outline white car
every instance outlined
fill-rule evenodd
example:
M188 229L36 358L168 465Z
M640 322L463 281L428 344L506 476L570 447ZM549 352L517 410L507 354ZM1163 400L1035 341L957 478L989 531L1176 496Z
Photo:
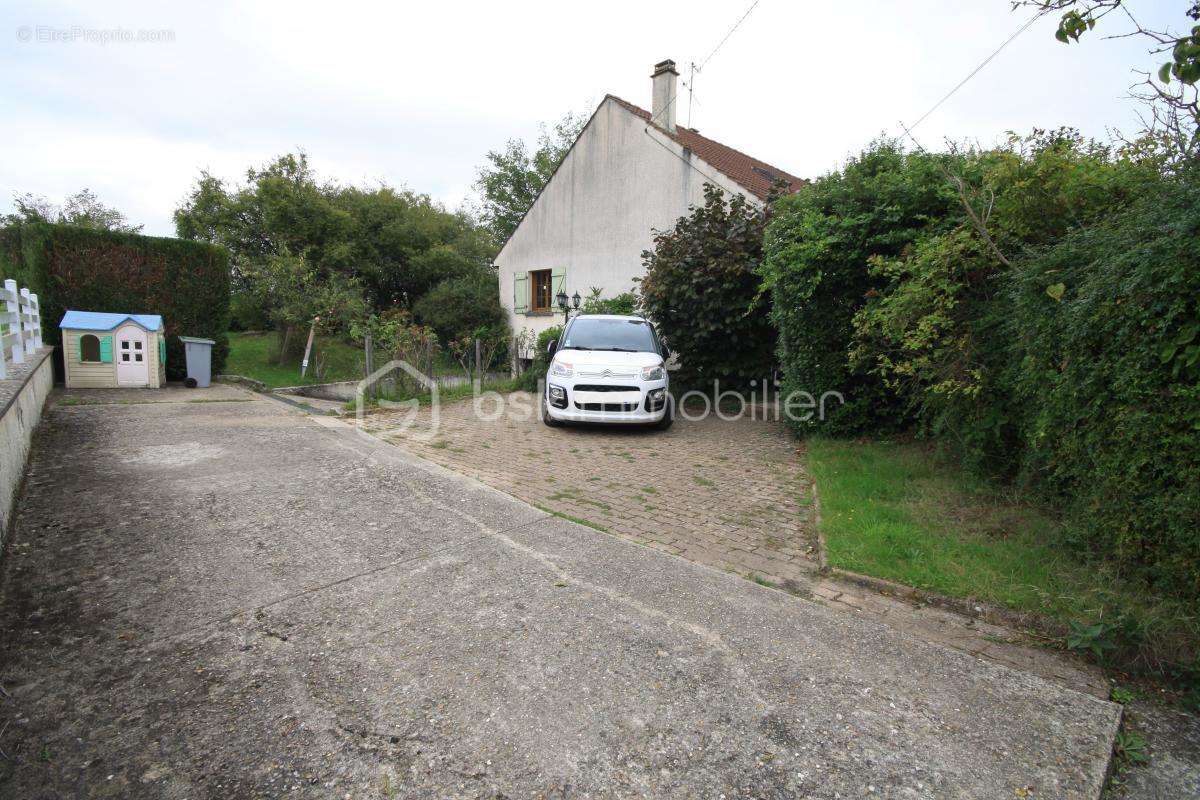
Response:
M550 342L548 348L550 360L541 402L542 419L547 425L556 426L566 422L612 423L653 425L662 429L670 427L674 416L665 361L670 358L670 351L660 340L653 326L641 316L585 315L574 316L567 325L560 340Z

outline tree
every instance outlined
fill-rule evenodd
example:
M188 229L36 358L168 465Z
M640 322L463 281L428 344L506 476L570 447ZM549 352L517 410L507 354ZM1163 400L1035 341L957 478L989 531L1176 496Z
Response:
M322 329L333 331L349 329L350 324L367 314L361 288L356 279L337 273L324 276L304 257L286 254L270 257L260 264L255 264L245 276L251 291L259 297L263 307L270 309L270 318L280 327L294 326L303 327L319 317Z
M1155 76L1143 73L1142 90L1134 96L1151 104L1153 116L1147 127L1158 129L1182 139L1187 146L1186 152L1192 152L1200 132L1200 89L1196 86L1200 76L1200 25L1193 25L1188 32L1182 33L1167 29L1156 30L1143 27L1123 0L1015 0L1013 7L1033 7L1044 13L1063 12L1055 36L1062 44L1077 42L1096 27L1099 22L1115 12L1125 21L1125 30L1105 38L1141 37L1149 42L1151 54L1169 54ZM1184 0L1184 16L1194 23L1200 21L1200 2Z
M94 229L131 233L139 233L143 225L130 225L123 214L117 210L104 205L90 189L85 188L77 193L68 197L62 206L56 206L45 197L28 193L13 196L16 213L6 215L3 219L4 224L16 224L36 222L67 224Z
M489 268L480 268L464 274L441 281L414 304L414 315L420 323L432 327L444 343L465 337L473 338L483 329L501 331L507 336L504 313L500 305L496 272Z
M496 247L501 246L510 236L586 125L587 117L581 114L568 113L549 130L542 124L535 151L530 153L527 144L519 139L510 139L501 151L488 151L486 165L479 169L476 188L481 197L480 220L491 234Z
M261 274L272 272L271 259L290 257L302 259L318 283L338 278L342 287L356 286L366 304L377 312L397 306L407 307L441 280L487 265L491 247L486 236L467 214L448 211L427 196L383 185L367 188L341 185L318 178L303 153L283 155L262 168L247 170L245 184L231 186L203 171L187 200L174 214L178 236L221 244L230 252L235 294L251 294L266 302L274 302L272 292L262 290ZM264 309L278 319L275 308Z
M767 306L760 295L757 269L762 258L766 211L739 194L726 201L723 190L705 183L705 203L678 220L674 230L655 232L653 250L642 253L647 270L640 283L640 304L681 359L677 379L681 385L711 388L713 380L733 389L749 386L750 380L769 380L774 364L775 332L769 321Z

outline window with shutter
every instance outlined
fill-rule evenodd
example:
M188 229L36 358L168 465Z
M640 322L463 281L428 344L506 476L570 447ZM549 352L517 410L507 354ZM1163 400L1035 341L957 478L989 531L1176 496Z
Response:
M532 300L531 307L533 312L547 312L552 310L553 300L552 273L549 269L530 272L532 284Z
M100 340L97 336L90 334L83 334L78 339L78 361L85 363L97 363L101 362L101 349Z

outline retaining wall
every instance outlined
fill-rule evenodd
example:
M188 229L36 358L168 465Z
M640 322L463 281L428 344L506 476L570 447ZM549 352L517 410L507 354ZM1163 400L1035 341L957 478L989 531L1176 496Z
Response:
M21 364L9 364L9 377L0 380L0 553L3 547L12 517L13 509L23 476L33 433L41 417L44 406L53 384L53 347L44 347Z

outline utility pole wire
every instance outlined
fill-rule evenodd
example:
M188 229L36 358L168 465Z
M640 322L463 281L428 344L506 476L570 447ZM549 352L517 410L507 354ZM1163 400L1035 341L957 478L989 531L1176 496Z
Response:
M967 75L910 126L906 126L902 120L898 123L921 154L931 155L915 137L912 131L932 114L1002 52L1006 47L1028 29L1048 11L1039 10ZM1008 268L1011 264L991 236L987 226L993 199L988 202L988 210L981 217L974 207L968 194L966 184L962 177L951 173L941 162L935 159L938 168L949 183L955 187L962 205L972 224L996 259Z
M969 198L965 181L962 177L951 173L941 161L927 151L912 134L911 129L900 122L901 127L920 152L934 159L935 164L946 180L954 186L958 193L960 202L973 225L995 257L1006 267L1011 267L1011 263L999 248L990 234L987 225L994 202L994 196L989 199L987 209L981 218Z
M1036 21L1044 15L1046 11L1038 11L1020 28L1007 39L964 78L909 127L906 131L912 130L916 128L985 67L1002 51L1013 41L1026 31Z
M713 50L701 63L696 69L700 71L719 50L756 7L761 0L755 0L748 9L726 34Z
M758 5L761 0L755 0L744 14L739 18L704 60L698 65L691 61L689 81L683 84L689 91L688 127L691 127L691 96L694 90L695 74L701 71L704 67L715 55ZM667 106L673 103L678 94L678 90L670 99ZM655 124L658 114L651 118L651 122Z

